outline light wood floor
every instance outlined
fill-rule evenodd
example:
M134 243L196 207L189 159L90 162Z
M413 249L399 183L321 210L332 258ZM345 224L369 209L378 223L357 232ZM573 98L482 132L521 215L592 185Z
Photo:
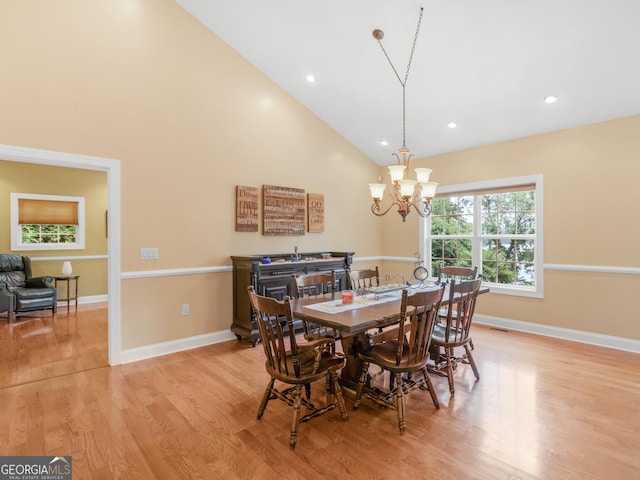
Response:
M396 411L380 409L365 398L359 410L352 411L353 392L345 391L350 418L345 424L335 410L300 426L296 451L288 450L291 409L281 401L271 401L262 420L256 420L256 411L268 379L264 370L261 344L254 348L234 341L116 367L102 367L0 390L0 455L73 455L74 479L375 479L402 478L431 479L509 479L580 480L637 478L640 467L640 355L476 326L474 337L481 380L476 382L468 366L457 371L455 400L449 396L446 378L432 377L443 407L436 411L427 392L416 390L407 397L407 434L398 435ZM313 386L314 395L321 395L321 386Z
M50 310L17 316L15 322L9 325L6 316L0 318L0 388L46 379L108 365L107 303L106 302L78 306L78 313L72 305L69 313L65 307L58 308L58 313L53 316Z

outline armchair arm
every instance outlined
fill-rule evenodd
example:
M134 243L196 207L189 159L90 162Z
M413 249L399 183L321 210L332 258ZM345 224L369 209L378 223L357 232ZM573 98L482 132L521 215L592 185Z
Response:
M5 282L0 282L0 312L10 311L14 311L14 301L15 297L12 293L7 290Z
M31 288L53 288L53 276L43 276L41 277L37 277L31 278L25 281L25 286Z
M308 341L303 344L299 345L299 348L304 349L315 349L315 356L314 360L313 373L317 372L320 366L323 355L328 353L335 357L345 357L344 353L336 352L332 353L328 346L335 344L335 338L323 337L321 338L313 339Z

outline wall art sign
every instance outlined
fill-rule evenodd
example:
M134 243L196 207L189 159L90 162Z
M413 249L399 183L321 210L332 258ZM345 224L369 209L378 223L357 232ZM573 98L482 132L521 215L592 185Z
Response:
M287 187L267 185L263 185L263 234L275 236L280 235L284 236L293 235L304 235L305 231L305 191L302 189Z
M247 186L236 186L236 226L235 230L238 232L258 232L258 188Z
M324 194L315 194L309 193L307 196L307 205L308 233L319 233L324 231Z

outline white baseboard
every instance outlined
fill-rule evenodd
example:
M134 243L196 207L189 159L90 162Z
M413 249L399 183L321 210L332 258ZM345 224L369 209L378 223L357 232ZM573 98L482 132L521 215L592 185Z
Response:
M108 302L108 294L102 295L88 296L78 297L78 305L84 304L99 303L104 302ZM67 301L58 300L57 303L58 308L67 306ZM71 303L75 305L74 300L71 300Z
M598 334L513 320L476 314L473 319L475 323L502 329L517 331L545 336L637 353L640 353L640 341L636 340ZM120 357L121 363L129 363L223 342L237 339L231 331L227 330L146 346L121 351Z
M497 328L535 334L582 343L588 344L636 353L640 353L640 340L611 336L576 330L538 324L484 315L474 314L474 323L490 326Z
M209 333L176 340L146 346L123 350L120 353L120 362L123 364L151 358L210 345L236 339L236 336L229 330L217 332Z

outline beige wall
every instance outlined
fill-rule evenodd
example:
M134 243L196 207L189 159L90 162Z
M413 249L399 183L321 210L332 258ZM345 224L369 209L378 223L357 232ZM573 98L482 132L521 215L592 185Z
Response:
M370 203L365 184L376 179L381 169L212 34L171 0L112 0L43 2L39 0L5 0L0 18L0 44L5 45L0 80L0 143L119 159L122 165L122 269L124 273L164 269L230 265L229 255L288 252L297 245L301 251L354 250L358 256L410 257L420 249L416 215L403 224L395 214L379 219L369 213ZM626 211L639 174L636 159L640 144L633 134L640 126L640 116L456 153L416 162L434 168L433 178L444 185L542 172L545 183L545 263L638 266L638 222ZM122 345L125 349L228 329L231 321L231 273L122 280ZM638 276L599 275L546 271L544 300L488 295L479 306L483 314L640 339L640 326L630 316L632 298L638 290ZM234 233L234 191L238 184L257 186L271 184L302 188L308 192L325 194L325 232L295 237L265 237L258 233ZM612 301L605 314L588 303L602 287ZM159 260L139 260L140 247L159 247ZM382 271L412 271L413 263L388 262ZM183 318L179 313L181 304L190 303L192 314ZM592 190L604 187L604 194L592 198Z
M544 264L551 265L626 267L640 267L640 223L633 209L637 202L634 196L640 176L640 136L640 115L592 125L530 137L415 161L415 165L433 168L432 179L443 185L449 185L543 173L544 191ZM532 299L503 295L486 295L478 305L479 312L487 315L640 340L640 324L632 313L640 287L640 275L561 271L548 269L544 273L544 299ZM396 219L384 218L383 241L385 255L399 256L418 249L418 217L414 215L403 225Z
M107 208L107 181L106 174L102 172L4 161L0 159L0 226L0 252L27 255L35 259L39 257L60 257L60 260L36 261L32 263L34 276L61 274L62 260L69 257L82 256L107 256L106 221L105 215ZM19 193L78 196L85 198L85 250L57 250L11 251L10 224L10 193ZM107 295L107 259L72 260L73 272L82 277L79 283L79 296Z
M297 245L301 251L352 250L365 257L382 253L378 222L368 214L369 200L366 188L352 188L352 182L375 181L378 166L227 46L171 0L112 0L43 2L39 0L4 1L0 18L0 44L12 47L3 49L3 73L0 77L0 143L117 159L121 161L122 191L122 271L126 273L150 270L230 265L230 255L290 252ZM122 347L126 349L229 328L231 323L231 273L219 273L206 276L149 278L122 280ZM234 232L235 185L286 185L325 195L325 232L292 237L266 237L258 233ZM141 247L158 247L160 259L145 262L138 258ZM190 303L191 316L180 317L180 305Z

